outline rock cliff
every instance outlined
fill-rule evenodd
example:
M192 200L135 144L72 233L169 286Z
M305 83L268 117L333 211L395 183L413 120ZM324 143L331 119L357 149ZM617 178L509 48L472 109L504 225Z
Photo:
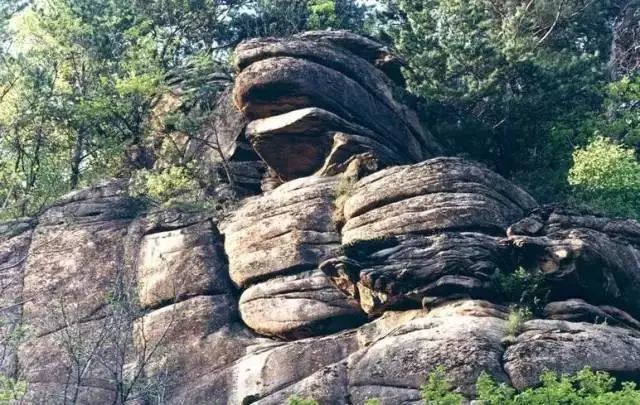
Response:
M640 224L634 221L611 219L558 206L540 206L522 189L482 165L446 155L434 137L420 125L414 113L398 99L402 59L381 44L346 32L308 32L292 38L252 40L239 45L235 53L236 81L220 98L213 128L199 144L190 145L206 177L226 164L246 197L223 219L206 212L147 210L127 194L126 180L112 181L68 195L37 217L0 225L1 373L28 382L26 402L41 404L65 403L282 404L293 394L313 397L321 404L361 404L373 397L385 404L418 404L424 377L438 365L444 366L456 390L473 400L475 381L482 371L519 389L535 385L544 369L571 373L587 366L629 379L640 379ZM530 298L532 315L513 326L511 306ZM215 141L222 156L204 147Z

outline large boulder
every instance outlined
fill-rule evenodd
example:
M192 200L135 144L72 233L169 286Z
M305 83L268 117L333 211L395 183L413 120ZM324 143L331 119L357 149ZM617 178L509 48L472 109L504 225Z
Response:
M321 268L343 292L359 300L362 307L367 313L378 313L391 306L403 304L409 301L430 305L445 297L498 298L491 277L496 271L511 272L514 267L508 246L502 242L508 226L526 215L536 204L528 194L505 179L480 165L455 158L436 158L416 165L393 167L365 177L344 191L343 217L346 221L342 230L343 256L323 263Z
M396 327L349 358L349 379L351 400L355 403L362 403L369 398L378 398L382 404L420 403L420 387L424 384L426 375L438 366L444 367L454 389L469 398L475 396L475 383L480 373L485 372L498 381L507 382L507 377L502 368L503 347L501 343L506 331L506 310L481 301L460 301L446 304Z
M332 285L325 275L318 270L313 270L296 274L276 277L250 287L242 294L239 304L242 314L242 319L252 330L265 335L278 336L284 338L292 338L309 336L320 333L326 334L356 326L366 320L355 301L345 299L344 295Z
M252 121L247 128L247 137L259 155L282 180L290 180L315 173L326 174L328 166L334 166L332 175L352 154L369 153L379 159L382 166L415 162L441 154L441 148L429 132L423 129L413 111L397 100L395 85L383 67L400 60L387 49L374 41L341 31L334 33L313 32L290 38L262 38L243 42L236 48L235 65L239 73L233 91L235 105ZM287 154L288 159L281 159L282 153Z

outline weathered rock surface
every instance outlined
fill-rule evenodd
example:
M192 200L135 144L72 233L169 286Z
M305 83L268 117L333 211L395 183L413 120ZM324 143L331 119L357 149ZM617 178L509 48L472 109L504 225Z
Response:
M328 330L332 331L356 324L364 319L357 305L332 287L321 273L314 271L321 262L337 253L340 237L331 219L332 198L337 178L308 177L290 182L265 195L248 200L223 227L226 251L229 256L229 274L238 287L245 288L240 300L240 309L243 320L253 329L265 335L288 337L304 337Z
M640 223L632 220L614 220L557 207L545 207L535 211L527 218L513 225L509 230L509 240L515 248L523 265L543 273L550 282L551 286L550 298L558 300L570 298L580 298L594 305L613 305L627 312L636 318L640 318L640 298L637 293L640 283Z
M126 197L123 182L112 182L94 188L72 193L40 216L38 226L34 231L24 269L23 308L23 321L32 335L39 336L59 330L69 323L84 322L101 318L103 310L113 290L115 278L127 271L125 252L129 225L136 214L134 201Z
M329 112L315 107L310 107L271 117L252 121L247 128L247 136L260 156L284 179L293 179L313 174L327 174L329 167L344 163L352 156L362 153L369 153L375 156L383 167L404 162L404 158L396 151L386 146L385 139L367 128L348 122ZM284 155L294 157L290 159L280 159Z
M333 30L325 31L311 31L300 33L295 37L307 40L324 41L349 51L366 60L381 70L389 77L404 87L404 78L401 73L400 68L405 65L404 60L390 48L377 42L345 30Z
M279 276L250 287L242 294L239 304L243 320L248 327L261 334L287 338L304 337L316 334L320 331L324 334L341 330L356 326L366 320L355 301L349 300L329 282L322 272L316 270L285 276Z
M240 287L246 287L251 284L275 276L315 268L319 263L335 254L340 244L340 236L331 220L332 198L334 188L338 180L334 178L324 178L308 177L289 182L273 191L258 197L247 199L244 203L222 227L222 231L225 237L225 249L229 258L229 272L232 280Z
M496 295L490 277L498 270L509 272L514 267L508 247L501 242L510 223L523 217L536 203L530 196L514 185L480 165L453 158L436 158L416 165L390 168L366 177L353 185L344 202L344 217L347 221L342 229L343 256L325 263L320 267L342 291L359 300L364 310L369 313L377 313L391 306L411 301L429 305L444 297L461 297L490 298Z
M424 375L439 365L444 366L456 390L470 397L475 393L475 381L483 370L499 381L508 381L501 365L503 352L501 341L505 333L505 321L506 313L498 307L493 308L485 303L468 301L448 304L421 317L416 318L398 327L366 348L355 354L349 360L349 379L351 399L354 403L362 403L369 398L379 398L383 404L406 403L420 400L419 387L424 384Z
M157 307L165 303L179 301L199 295L215 294L228 291L228 278L222 245L217 230L209 220L177 229L148 234L142 239L138 264L138 272L140 303L145 308Z
M482 165L456 158L436 158L414 165L393 167L368 176L356 183L344 207L345 216L348 221L343 229L343 243L349 243L381 237L414 233L436 233L440 230L476 230L502 235L509 225L520 219L536 206L536 202L524 191Z
M252 121L247 128L248 138L257 152L283 180L290 180L317 172L324 167L343 162L350 155L343 152L335 153L347 144L350 151L369 152L381 161L382 166L415 162L440 154L441 148L431 135L422 128L414 112L394 98L394 83L386 73L396 76L392 68L384 70L399 61L389 50L373 41L343 32L329 33L313 32L291 38L268 38L245 41L236 48L235 63L239 74L234 87L234 103ZM286 160L280 159L283 152L290 157ZM342 139L335 139L336 133L341 133Z
M517 338L515 344L509 347L505 354L505 369L513 386L520 389L537 384L542 373L548 369L562 373L573 373L589 365L592 369L606 371L625 380L637 380L640 376L640 334L636 331L611 326L548 320L535 320L525 323L524 330Z
M34 225L33 221L23 220L25 221L14 221L0 226L0 373L6 376L14 377L17 371L17 347L24 333L21 323L22 317L24 265L26 261Z
M124 348L118 345L118 337L106 318L77 324L72 324L59 330L37 338L30 338L20 346L19 361L20 378L29 382L27 401L31 403L50 403L54 404L67 403L113 403L117 395L112 372L117 372L119 365L119 355L124 353Z

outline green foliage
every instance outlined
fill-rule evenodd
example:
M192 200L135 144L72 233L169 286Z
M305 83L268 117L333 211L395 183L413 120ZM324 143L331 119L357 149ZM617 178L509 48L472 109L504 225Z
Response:
M301 398L297 396L293 395L295 396L290 397L287 402L287 405L319 405L319 403L313 399L309 398Z
M371 398L369 399L367 399L364 403L364 405L381 405L381 403L379 399Z
M23 399L27 392L28 385L25 381L8 378L4 375L0 375L0 404L6 404L19 403Z
M492 281L498 294L508 302L513 303L522 308L526 308L533 312L538 312L546 303L549 292L549 288L543 273L539 272L530 272L519 266L513 273L505 273L497 270L492 277Z
M185 168L176 166L171 166L159 171L153 172L145 170L138 171L132 182L131 193L134 196L146 196L158 202L166 202L176 197L198 188L191 174Z
M567 192L566 178L574 146L583 144L590 134L582 129L585 122L604 110L612 34L609 26L620 10L609 2L585 2L581 0L553 1L512 1L498 2L479 0L399 0L399 23L392 32L398 46L407 58L408 66L405 72L409 89L426 100L422 114L433 130L452 151L487 162L502 174L514 178L527 186L541 202L558 199Z
M459 405L463 403L464 397L460 394L453 392L450 382L447 379L445 370L443 366L439 366L428 375L426 384L421 387L421 396L425 404L434 405Z
M507 337L512 338L518 336L522 331L525 322L531 319L533 315L530 309L514 306L510 308L510 312L507 321L507 326L506 331Z
M338 18L336 12L336 3L332 0L311 0L308 5L309 15L307 23L307 27L310 29L324 29L339 26Z
M309 29L345 29L362 33L365 29L365 7L352 0L256 0L249 2L250 6L238 16L238 36L243 37L284 36L294 34Z
M483 372L476 383L478 399L483 405L516 405L520 404L561 405L610 405L640 404L640 391L636 389L635 383L623 382L620 389L616 389L616 379L604 372L594 372L587 367L573 375L566 375L560 376L551 372L544 373L541 377L541 386L536 388L530 388L520 393L503 383L498 384Z
M185 137L197 135L211 113L218 91L230 81L229 53L235 44L247 37L289 34L303 30L312 25L316 28L349 28L362 31L363 8L351 0L322 1L244 0L231 2L208 0L49 0L40 2L0 0L0 127L0 219L35 214L62 194L106 178L130 176L137 169L148 170L153 161L141 163L132 158L132 151L163 145L171 130L180 132ZM185 152L183 143L178 154L157 156L163 162L155 171L142 173L137 177L146 177L148 192L163 198L190 183L181 171L190 164L183 159ZM182 93L176 105L166 107L163 103L173 87L178 87ZM174 115L164 123L170 126L159 125L165 115Z
M584 148L578 149L573 154L574 163L569 173L569 182L575 188L574 197L577 201L612 215L628 216L640 219L640 163L637 158L634 150L623 147L602 136L598 136Z

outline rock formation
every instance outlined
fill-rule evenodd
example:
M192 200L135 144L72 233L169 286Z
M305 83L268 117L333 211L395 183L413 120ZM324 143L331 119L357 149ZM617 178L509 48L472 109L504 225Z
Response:
M222 219L210 213L147 208L127 193L127 181L119 180L69 194L37 217L0 225L1 370L4 375L29 382L26 403L141 404L283 404L293 394L315 398L321 404L359 404L376 397L384 404L418 404L425 375L441 364L456 390L472 400L476 378L483 372L518 389L535 385L544 369L573 373L587 365L627 379L640 379L640 303L636 291L640 285L640 224L630 220L616 220L555 206L540 207L525 191L480 164L445 155L434 138L421 127L411 110L397 99L402 60L382 45L345 31L307 32L288 39L259 39L240 44L236 53L237 81L221 95L209 132L189 146L206 178L221 169L233 174L228 179L244 198ZM532 298L532 316L513 327L511 305L521 297ZM525 279L524 291L515 291L515 278Z

